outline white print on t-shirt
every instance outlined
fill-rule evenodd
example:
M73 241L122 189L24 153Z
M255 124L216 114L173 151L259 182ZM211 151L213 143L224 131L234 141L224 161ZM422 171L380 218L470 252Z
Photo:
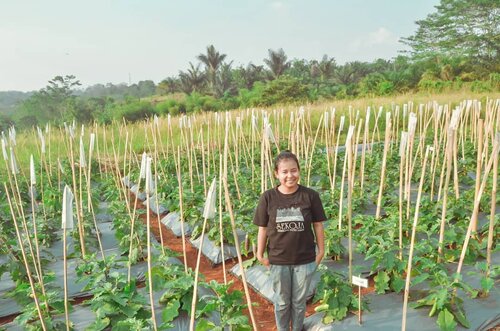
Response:
M290 207L292 208L277 209L276 228L278 232L300 232L304 231L304 219L302 214L300 210L300 207L296 208Z

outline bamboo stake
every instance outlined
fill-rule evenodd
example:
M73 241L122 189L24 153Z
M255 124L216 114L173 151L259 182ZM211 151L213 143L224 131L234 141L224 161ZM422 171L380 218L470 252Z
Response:
M487 252L487 266L486 277L489 277L491 269L491 257L493 242L493 235L495 219L495 213L497 192L498 174L498 153L493 156L493 183L491 197L490 219L488 231ZM499 144L500 138L500 134L497 133L496 137L497 145Z
M63 243L63 271L64 293L64 306L65 312L66 330L69 331L71 328L71 324L69 318L68 294L67 275L67 239L66 230L73 230L73 212L72 207L73 195L69 187L66 185L64 189L63 197L62 214L62 221Z
M365 123L363 136L362 151L360 169L360 189L361 197L363 196L364 176L365 161L366 149L366 145L368 141L369 130L370 112L370 107L368 107L366 113Z
M183 189L181 173L180 150L180 146L178 146L177 151L177 163L176 161L177 169L177 175L179 190L179 204L180 212L181 232L183 252L183 257L185 270L186 274L188 272L187 265L186 246L185 239L186 241L184 226L183 200Z
M198 300L197 294L199 273L200 262L206 227L208 219L215 217L215 187L216 183L215 179L214 179L206 196L206 201L204 210L203 215L204 218L197 257L195 270L193 290L193 295L191 304L190 331L194 331L194 325L196 309L196 303Z
M226 268L225 264L224 241L223 229L222 200L222 187L223 165L222 154L220 154L219 157L219 212L219 225L220 239L221 247L222 263L222 267L224 280L224 284L228 285L227 284Z
M443 250L444 234L446 221L447 203L448 191L451 172L452 164L452 150L454 142L453 141L454 133L450 127L448 134L448 138L445 155L446 161L446 174L444 187L443 194L442 208L441 219L439 240L438 249L438 258L437 262L440 263L441 261ZM443 164L444 167L444 161Z
M248 309L251 320L252 326L255 331L257 327L253 312L252 304L248 287L245 274L245 270L243 264L242 257L240 251L240 246L235 223L234 216L232 208L227 179L227 175L228 147L228 124L226 119L226 128L224 144L224 170L223 181L225 196L226 206L230 216L231 223L235 244L238 259L238 263L241 271L241 275L246 297Z
M406 153L407 149L406 146L408 138L408 132L402 132L400 143L399 155L400 159L399 170L399 193L398 191L399 199L399 259L402 260L402 253L403 231L403 199L404 201L403 192L403 183L404 179L403 177L404 165L406 161Z
M483 192L486 185L487 179L492 166L495 159L498 160L498 154L500 146L500 139L497 133L497 138L493 147L492 153L483 175L483 179L477 195L474 202L474 207L472 216L467 231L462 249L462 250L456 273L457 277L461 272L461 270L468 246L472 231L472 218L478 213L480 201Z
M146 211L147 233L147 251L148 279L149 295L151 310L151 315L153 327L155 331L157 330L156 318L155 313L154 302L153 289L151 267L151 257L152 259L151 250L151 240L150 207L150 201L149 197L146 201L147 213ZM146 168L146 194L150 196L151 190L150 184L151 180L151 158L148 158Z
M6 193L10 209L11 215L13 220L20 249L22 254L24 265L26 269L27 274L30 285L31 291L32 296L34 300L38 315L42 328L45 331L47 330L44 320L41 308L38 300L38 296L35 289L34 281L33 281L30 269L26 255L24 247L22 238L20 234L19 229L12 205L9 192L5 183L4 184L4 189Z
M475 189L475 193L474 197L476 200L480 184L481 174L481 170L482 166L481 164L482 160L483 142L483 121L482 119L478 119L478 136L477 155L476 174ZM473 215L472 220L471 218L472 226L472 232L477 232L477 215Z
M428 146L427 147L424 158L417 199L415 209L415 214L412 228L412 232L408 262L404 295L403 311L402 324L402 331L406 331L406 319L407 309L409 294L409 290L411 277L412 263L414 246L419 210L421 197L425 175L425 170L429 152L433 152L432 147Z
M311 154L310 152L307 174L307 186L310 186L310 179L312 163L313 156L316 143L317 139L321 126L323 119L323 115L321 115L319 122L314 139L311 150Z
M355 161L355 157L353 158L353 150L352 152L353 145L352 141L354 129L354 126L350 126L348 134L346 140L346 149L348 164L348 196L347 201L348 207L347 211L348 227L348 252L349 256L348 260L349 270L349 280L352 284L352 198L354 182Z
M384 185L385 179L385 172L387 159L387 155L389 147L391 135L391 127L390 114L392 113L387 113L386 125L385 138L383 156L381 173L381 177L377 202L376 215L376 219L380 219L381 205Z

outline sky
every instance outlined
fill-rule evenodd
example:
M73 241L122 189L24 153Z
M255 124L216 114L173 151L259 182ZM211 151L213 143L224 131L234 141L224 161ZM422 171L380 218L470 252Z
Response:
M334 58L340 64L351 61L372 61L378 58L391 59L407 48L398 40L413 34L417 28L415 21L423 19L434 10L439 0L295 0L286 1L248 0L141 0L94 0L78 1L56 0L20 0L16 1L3 1L0 5L0 91L27 91L38 90L46 86L48 81L58 75L75 75L84 87L100 83L135 83L142 80L152 80L156 83L189 68L189 62L198 63L196 56L205 52L207 46L213 44L220 53L227 54L226 61L233 61L233 66L246 65L251 62L260 66L268 55L268 49L277 50L282 47L289 59L320 60L324 54Z

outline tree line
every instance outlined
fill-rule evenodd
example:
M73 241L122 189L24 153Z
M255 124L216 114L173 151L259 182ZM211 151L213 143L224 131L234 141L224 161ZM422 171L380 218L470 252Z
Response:
M81 122L99 121L106 124L118 117L133 121L157 114L173 114L203 111L218 111L232 109L361 97L384 96L410 92L423 92L438 93L465 89L475 92L498 92L500 85L500 65L498 57L498 50L500 43L500 2L491 0L441 0L434 13L417 22L417 30L414 35L402 39L401 42L409 46L411 50L390 60L380 59L370 62L354 61L339 65L334 58L327 55L315 60L299 59L290 59L283 49L270 49L262 64L234 65L225 54L210 45L191 62L187 69L179 71L178 75L168 77L157 84L150 80L142 81L135 84L97 84L82 90L78 88L81 84L74 76L57 76L45 87L17 105L16 114L9 118L4 115L0 120L0 128L13 120L29 127L49 121L63 121L75 118Z

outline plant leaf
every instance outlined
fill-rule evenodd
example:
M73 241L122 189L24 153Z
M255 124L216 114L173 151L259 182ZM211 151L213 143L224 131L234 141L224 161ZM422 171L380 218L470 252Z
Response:
M448 309L444 309L439 313L437 323L440 328L441 331L452 331L456 330L457 324L454 319L454 318L453 314L448 311Z

